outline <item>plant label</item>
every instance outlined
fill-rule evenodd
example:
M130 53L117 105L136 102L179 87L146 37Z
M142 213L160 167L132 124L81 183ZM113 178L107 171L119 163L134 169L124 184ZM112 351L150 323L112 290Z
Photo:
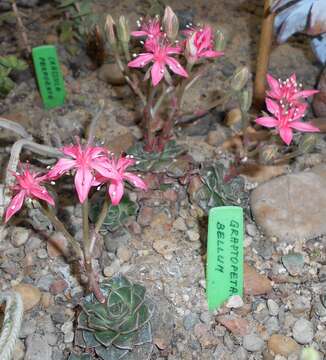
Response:
M39 89L45 109L50 109L55 107L62 106L64 103L66 93L65 91L64 82L58 58L56 48L51 45L46 45L34 48L33 47L32 54L33 59L38 85Z
M243 217L243 208L234 206L213 207L209 212L208 229L207 252L206 285L206 290L209 310L212 311L219 307L233 295L238 295L242 297L243 293L243 240L244 236Z

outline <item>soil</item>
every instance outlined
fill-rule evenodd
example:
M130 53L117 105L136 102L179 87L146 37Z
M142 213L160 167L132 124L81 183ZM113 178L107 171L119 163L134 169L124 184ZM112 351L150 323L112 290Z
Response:
M138 213L124 222L124 226L116 231L103 233L97 246L94 264L99 271L101 281L119 272L146 287L148 295L156 303L157 313L153 320L153 349L150 359L186 360L240 359L299 359L300 350L307 345L314 347L323 359L326 353L326 310L318 299L326 294L326 234L321 233L308 239L299 236L294 241L265 234L259 223L248 214L245 221L245 252L246 274L244 304L230 308L225 306L214 312L208 312L205 290L205 251L207 219L203 210L191 200L185 186L177 178L165 176L163 188L158 185L156 175L147 174L151 189L146 193L130 190L129 197L138 203ZM127 85L117 86L108 84L102 71L96 68L83 49L76 55L70 55L73 50L59 43L56 28L63 19L52 2L41 2L37 7L20 9L32 47L53 42L57 46L68 95L64 106L47 111L43 107L31 69L17 75L15 89L4 99L0 99L0 115L23 125L38 142L57 147L73 142L75 136L85 136L91 120L98 108L100 100L105 99L105 108L95 135L116 153L123 152L141 139L142 134L139 124L141 106ZM78 350L74 344L73 326L78 305L84 294L84 288L74 275L65 257L49 245L48 238L58 245L65 241L37 212L29 210L32 222L21 216L0 231L0 288L4 291L22 283L29 284L31 288L23 287L22 294L31 301L24 314L24 321L13 359L54 360L67 359L72 350ZM218 26L226 33L227 45L224 57L216 60L185 98L185 108L191 111L216 96L226 77L230 76L237 67L246 65L254 75L263 6L261 1L215 0L171 0L168 4L186 20L208 22ZM272 51L269 71L276 77L286 78L294 72L306 88L314 88L322 68L314 58L306 37L296 36L291 41L280 46L275 43ZM219 161L228 165L233 156L208 140L221 128L226 134L231 130L222 124L224 112L216 111L188 127L176 130L176 140L186 148L196 166L202 162ZM248 193L260 183L283 174L306 171L316 165L325 163L326 140L321 133L315 153L297 157L292 163L273 172L244 177ZM112 1L96 0L93 10L99 13L109 13L115 18L121 14L129 15L131 25L140 16L159 8L160 4L152 1ZM63 197L57 215L66 221L77 239L81 238L82 211L72 196L70 183L60 182ZM8 131L0 130L0 184L4 181L11 147L17 137ZM1 55L19 54L15 26L6 24L0 29ZM40 167L53 164L42 157L33 158L27 150L22 157ZM325 181L325 172L318 175ZM288 253L297 255L288 258Z

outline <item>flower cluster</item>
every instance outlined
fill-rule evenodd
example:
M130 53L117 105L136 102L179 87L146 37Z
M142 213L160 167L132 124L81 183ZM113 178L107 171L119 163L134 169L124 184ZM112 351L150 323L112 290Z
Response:
M87 146L83 147L79 144L65 147L61 150L66 157L61 158L48 173L42 175L30 172L28 165L20 173L14 174L16 178L16 183L13 187L15 194L10 203L6 211L5 218L6 223L14 214L20 210L26 198L42 200L53 206L55 205L52 197L43 185L46 182L51 182L59 178L69 172L74 172L74 180L75 186L79 200L82 204L87 199L91 188L106 185L108 190L108 194L113 205L119 204L124 192L124 181L128 181L134 186L143 190L147 190L147 184L138 176L126 170L136 162L133 159L127 156L116 159L112 155L106 148L102 147Z
M310 96L314 95L319 90L301 90L301 84L297 83L295 74L286 80L276 79L268 74L267 79L270 89L267 93L266 104L267 110L274 116L264 116L256 119L256 123L269 128L276 127L283 141L288 145L291 143L293 136L293 129L294 129L304 132L317 132L321 130L309 123L300 121L305 115L308 105L303 100Z
M138 22L139 30L130 33L135 37L141 37L145 38L144 45L145 52L141 53L133 60L128 63L128 66L134 68L142 68L152 62L150 72L153 86L158 85L163 78L168 79L167 67L174 73L187 79L188 73L180 63L173 55L183 55L189 64L193 64L202 58L215 58L224 54L214 50L214 37L212 28L207 25L203 27L192 28L183 32L187 39L181 41L175 40L178 34L178 21L171 8L167 7L165 13L162 26L158 17L144 21L142 20Z

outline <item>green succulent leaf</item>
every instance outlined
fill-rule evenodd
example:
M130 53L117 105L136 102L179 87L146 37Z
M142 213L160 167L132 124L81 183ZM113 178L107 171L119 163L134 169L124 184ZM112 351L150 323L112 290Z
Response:
M207 212L213 207L230 205L241 206L247 208L249 199L248 194L245 190L243 178L238 176L233 178L229 181L225 181L226 170L222 164L215 164L203 168L200 174L204 184L192 195L192 200Z
M9 56L1 56L0 59L0 64L5 67L9 68L13 70L21 71L27 69L28 65L24 60L21 60L16 57L17 56L11 55L7 55Z
M96 354L103 360L118 360L124 358L129 352L129 350L121 349L113 347L107 348L103 346L102 347L96 348Z
M87 296L82 305L82 310L78 318L78 328L76 335L78 345L84 348L94 348L98 356L102 359L119 359L131 353L135 346L139 346L152 341L150 322L154 309L154 304L145 297L145 288L138 284L133 284L126 278L120 274L100 284L101 290L107 298L105 305L99 303L93 295ZM79 338L80 330L82 333L82 342Z
M123 226L125 221L131 216L135 216L138 210L138 206L136 202L131 201L127 195L125 195L117 206L109 205L107 214L103 223L101 230L104 233L108 232L113 232L117 230ZM104 200L104 198L108 195L106 194L95 194L91 201L90 214L90 218L93 223L95 223L101 211Z
M107 330L103 331L98 331L94 333L94 335L97 341L101 344L107 347L109 347L113 342L119 335L120 334L115 331L111 330Z
M183 148L174 141L169 141L162 152L148 152L144 150L144 146L142 143L138 143L127 151L128 154L133 156L136 161L136 165L132 166L136 170L145 172L149 171L156 172L163 172L170 166L172 161L185 152ZM176 171L175 169L170 172Z
M8 77L1 77L1 74L0 77L0 96L4 97L5 96L15 87L15 83Z

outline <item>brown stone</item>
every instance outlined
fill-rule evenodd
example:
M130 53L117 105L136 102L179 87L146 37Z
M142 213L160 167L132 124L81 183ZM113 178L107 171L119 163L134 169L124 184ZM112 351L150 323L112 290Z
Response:
M66 281L62 279L60 279L55 281L51 284L50 289L51 294L56 295L63 292L66 288L67 290L68 285Z
M111 63L113 64L103 64L99 70L98 71L98 78L112 85L123 85L127 82L126 81L120 69L116 63Z
M153 208L147 207L142 207L139 212L137 220L138 222L141 226L149 226L153 218Z
M262 229L265 234L270 237L275 236L284 241L293 242L305 239L310 239L326 233L326 194L325 190L326 184L326 174L319 169L323 168L320 165L315 173L313 168L309 171L281 176L259 186L251 193L251 207L256 222Z
M31 309L37 305L40 301L41 297L41 293L39 289L29 284L20 283L12 289L17 292L21 295L24 307L24 310L27 311Z
M217 317L217 321L225 327L235 335L238 335L243 336L249 334L251 329L250 328L248 321L243 318L237 316L231 315L226 315L224 316L219 316Z
M301 347L300 346L296 341L289 337L283 335L277 334L273 334L268 341L267 345L269 350L275 355L281 355L287 357L292 354L297 353L299 352Z
M265 276L258 273L254 268L247 264L244 264L244 290L245 294L252 295L260 295L270 293L272 290L271 281Z

